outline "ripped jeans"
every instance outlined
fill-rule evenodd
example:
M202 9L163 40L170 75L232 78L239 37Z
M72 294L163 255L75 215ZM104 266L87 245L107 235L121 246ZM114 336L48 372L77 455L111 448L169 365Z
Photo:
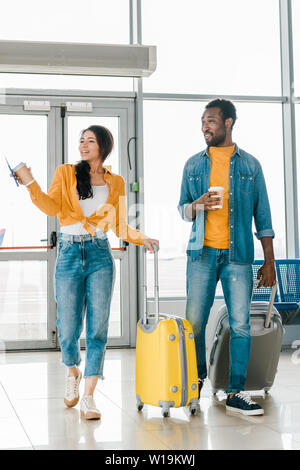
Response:
M224 297L228 312L230 331L230 361L229 382L227 393L240 391L244 389L250 353L251 342L250 329L250 305L253 282L252 264L244 264L229 263L229 249L217 249L204 246L201 259L192 261L188 255L187 268L187 296L186 317L190 322L194 331L196 348L198 372L199 377L203 379L207 377L205 332L211 308L214 302L215 293L218 280L221 281Z

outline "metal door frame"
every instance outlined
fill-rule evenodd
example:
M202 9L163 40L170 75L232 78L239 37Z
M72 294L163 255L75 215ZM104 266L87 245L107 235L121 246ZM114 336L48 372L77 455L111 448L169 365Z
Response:
M137 180L136 173L136 148L134 144L130 145L131 169L128 164L127 146L129 139L135 138L135 102L136 94L132 92L96 92L86 91L7 89L5 96L5 104L0 105L0 114L23 115L42 115L48 117L47 126L47 150L48 154L47 167L47 187L50 186L56 167L62 163L62 129L61 106L67 101L87 101L93 103L93 112L83 113L70 112L66 116L104 116L119 117L120 173L124 177L126 185L127 206L137 203L137 193L131 191L131 184ZM134 345L134 334L136 326L137 312L137 248L130 244L125 251L114 252L114 258L122 261L120 266L121 286L121 336L108 338L108 347L126 347ZM33 252L5 253L5 251L0 251L0 260L48 260L47 291L47 307L48 311L47 324L48 340L37 340L5 341L6 350L58 349L58 342L56 332L56 307L53 295L53 277L56 258L49 248L46 252L39 253ZM51 111L25 111L23 107L24 100L41 101L51 101ZM49 240L51 231L57 231L58 227L57 219L48 217L47 234ZM64 149L66 155L67 149L67 124L65 130ZM131 225L134 227L135 219Z

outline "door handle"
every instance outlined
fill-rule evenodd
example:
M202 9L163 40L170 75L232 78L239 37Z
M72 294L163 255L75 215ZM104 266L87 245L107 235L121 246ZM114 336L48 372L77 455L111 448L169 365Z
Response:
M51 249L55 247L56 247L57 243L57 235L55 231L53 231L52 233L51 231L50 238L50 247ZM47 239L42 239L39 241L43 242L47 242L49 240Z
M57 246L57 235L56 231L52 231L54 232L51 232L50 237L50 245L52 249Z
M56 232L51 232L50 235L50 244L49 248L55 248L57 244L57 237ZM48 240L48 238L43 238L39 241L42 242L47 242Z

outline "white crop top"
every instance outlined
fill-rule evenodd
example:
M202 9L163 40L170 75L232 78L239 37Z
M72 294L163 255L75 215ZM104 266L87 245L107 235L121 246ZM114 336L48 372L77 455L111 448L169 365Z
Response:
M81 207L83 213L86 218L92 214L107 201L108 195L108 188L107 184L100 186L92 186L93 193L93 197L82 200L83 199L79 199L79 203ZM60 232L73 235L83 235L89 233L83 226L82 222L77 222L73 224L61 226ZM100 230L96 228L98 227L93 227L95 232L103 232Z

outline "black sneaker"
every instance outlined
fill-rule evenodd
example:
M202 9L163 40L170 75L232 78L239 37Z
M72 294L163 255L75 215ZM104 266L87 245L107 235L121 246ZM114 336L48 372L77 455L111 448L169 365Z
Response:
M240 392L230 396L232 397L228 396L226 402L226 410L231 411L237 412L241 413L245 415L263 415L264 411L262 407L253 401L251 400L250 396L244 392Z
M198 400L200 399L200 395L201 391L202 388L204 383L204 379L198 378Z

